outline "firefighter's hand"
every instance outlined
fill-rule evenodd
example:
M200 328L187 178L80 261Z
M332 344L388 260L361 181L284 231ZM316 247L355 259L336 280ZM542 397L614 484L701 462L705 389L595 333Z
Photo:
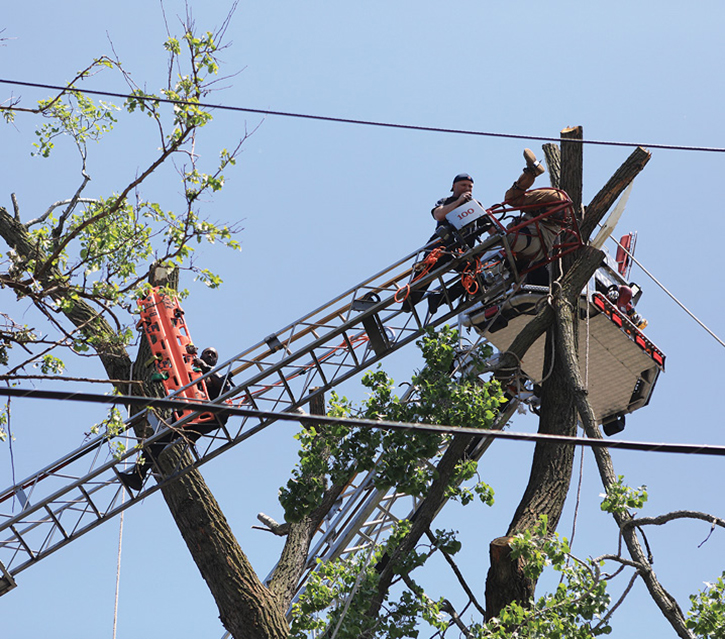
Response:
M458 201L461 205L462 204L471 200L472 198L472 193L470 192L465 192L459 197Z

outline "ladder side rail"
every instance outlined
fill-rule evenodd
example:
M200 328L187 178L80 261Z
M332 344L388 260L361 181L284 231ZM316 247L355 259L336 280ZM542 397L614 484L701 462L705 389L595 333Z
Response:
M66 492L66 498L56 510L51 509L52 501L43 502L22 518L4 527L5 531L10 530L13 535L0 541L0 552L16 550L10 559L4 562L11 574L16 574L26 567L35 563L69 541L75 538L82 522L90 518L92 522L91 526L85 525L83 530L93 528L106 518L92 498L93 493L109 485L108 483L86 491L82 485L77 485L78 493L74 496L68 496ZM20 547L30 557L19 566L15 565ZM57 532L64 538L59 542L52 542ZM30 517L36 513L43 513L39 516ZM70 517L75 518L68 526ZM103 507L104 511L109 512L109 508Z
M241 393L243 389L262 381L271 374L275 373L284 366L288 366L313 350L324 346L329 342L357 325L362 324L363 320L374 316L398 302L393 295L383 299L338 327L332 329L309 344L256 374L230 391L225 397L231 398ZM453 272L457 266L494 245L500 240L496 237L489 242L480 244L473 249L432 272L414 284L415 288L411 287L411 291L428 285L440 275ZM409 318L411 314L398 310L388 317L394 317L402 315ZM423 323L422 328L426 328L433 325L433 321ZM228 361L222 366L226 366L234 362L235 358ZM446 320L456 313L450 312Z
M33 474L4 490L0 495L0 504L11 498L16 494L18 490L24 490L31 487L34 489L38 482L47 476L53 476L59 471L78 460L85 455L95 451L98 447L108 441L107 437L103 435L99 435L89 441ZM144 411L144 416L140 413L126 420L127 428L129 428L146 416ZM29 499L32 495L32 491L27 496Z
M275 335L280 335L293 332L296 326L304 322L313 323L311 319L327 310L334 305L341 302L351 296L355 299L355 293L366 286L404 264L424 253L431 245L426 245L405 256L386 268L371 276L357 285L352 287L326 303L320 306L306 315L276 332ZM252 346L241 352L223 364L226 365L233 361L242 360L250 357L256 350L263 350L267 344L265 338ZM330 317L339 312L338 308L326 317ZM349 305L344 305L343 308L347 309ZM235 375L240 371L234 371Z
M349 298L349 303L344 303L341 309L326 316L326 320L349 311L353 301L360 298L357 294L361 289L365 289L369 292L379 292L383 290L391 290L399 282L411 274L409 269L395 277L391 277L385 282L373 285L374 280L381 275L388 275L393 267L389 267L377 275L350 289L344 295L338 296L335 301L344 301ZM472 257L477 256L495 245L500 244L502 240L500 234L491 237L444 265L435 270L411 285L411 290L423 288L431 283L437 275L452 271L459 265ZM224 362L225 366L232 362L244 360L244 365L232 370L234 376L238 375L244 368L248 367L251 355L255 349L262 348L265 352L259 356L273 354L267 346L267 342L263 340L255 346ZM283 344L289 345L289 340L296 335L292 332L302 323L313 318L314 312L283 329L272 334ZM387 303L381 303L363 313L367 318L398 301L391 298ZM416 256L422 255L425 251L425 246L397 263L396 266ZM310 321L309 324L314 326L318 324ZM327 309L331 304L321 307ZM353 320L348 319L345 324ZM289 332L290 336L285 335Z
M78 500L64 501L71 492L78 489L91 504L90 495L116 481L117 477L113 476L107 481L101 480L101 476L111 470L117 473L117 468L133 455L137 454L138 450L134 448L130 448L123 453L77 476L68 475L73 481L45 497L25 507L21 512L7 517L6 521L0 523L0 533L9 528L31 518L35 514L53 503L60 503L61 507L54 511L56 515L73 506ZM148 444L152 444L166 436L171 429L175 429L193 419L194 415L190 414L175 422L167 429L160 429L144 441ZM258 417L250 417L246 419L263 419ZM91 485L87 492L84 486ZM239 439L246 439L246 435Z
M283 412L290 412L309 402L310 400L359 373L363 369L376 363L392 352L401 348L419 338L425 328L430 327L435 327L447 321L457 315L459 311L476 303L478 299L472 299L457 308L449 311L433 319L421 329L413 332L391 345L390 349L384 353L380 354L371 353L370 358L360 362L360 366L345 371L336 377L328 380L329 385L316 385L316 389L312 389L303 397L299 397L295 402L290 402ZM244 429L247 418L242 416L242 422L237 434L232 441L224 445L225 449L236 444ZM234 391L230 391L216 399L214 403L218 403L231 396ZM218 453L205 452L201 457L201 462L206 461L210 454L215 457ZM197 444L199 448L200 442L209 440L209 435L202 435ZM254 392L239 385L236 389L249 392ZM213 449L214 444L213 439L209 444L209 450ZM307 381L309 385L317 380ZM280 404L281 400L277 398L276 403Z

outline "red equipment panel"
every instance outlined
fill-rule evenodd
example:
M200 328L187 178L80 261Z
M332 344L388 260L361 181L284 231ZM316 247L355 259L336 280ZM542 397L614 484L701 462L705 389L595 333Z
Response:
M634 233L630 233L621 237L616 255L616 261L618 265L618 271L625 279L628 278L632 260L631 257L634 251L634 246L636 237Z
M204 381L191 384L201 376L201 372L194 370L195 350L184 317L184 313L177 301L153 289L148 295L138 301L141 311L141 319L137 325L145 334L154 357L158 376L163 383L167 394L175 393L185 386L190 385L181 391L178 397L198 401L209 401ZM188 424L205 424L214 420L212 413L204 413L191 420ZM192 411L178 411L178 418L185 416Z

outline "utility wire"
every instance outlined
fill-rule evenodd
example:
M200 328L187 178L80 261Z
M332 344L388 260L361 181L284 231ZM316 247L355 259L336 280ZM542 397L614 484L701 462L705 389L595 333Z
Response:
M276 116L339 123L418 131L513 139L532 140L546 142L560 142L561 138L520 134L501 133L406 124L318 115L226 105L123 93L21 81L0 78L0 84L5 84L65 92L69 91L99 96L180 105L272 116ZM629 147L642 147L656 149L724 153L725 148L719 147L688 146L651 143L639 143L615 141L572 139L567 142L606 146ZM0 107L0 110L9 110L13 107Z
M162 103L201 107L205 108L307 119L332 122L431 132L531 140L553 142L559 142L560 138L519 134L510 134L412 125L326 116L257 109L219 104L215 104L148 96L144 96L115 92L73 88L56 85L18 81L0 78L0 84L5 84L53 90L62 92L71 91L99 96L152 101ZM705 152L725 152L725 148L673 145L650 143L637 143L597 140L573 139L568 141L586 144L631 147L640 147L674 150L683 150ZM629 252L624 249L633 261L674 301L721 345L725 348L725 343L687 308L638 261ZM10 107L0 107L0 110L8 110Z
M456 435L461 434L520 441L542 442L602 448L612 448L636 451L725 456L725 446L702 444L680 444L582 438L571 436L496 431L477 428L386 421L355 418L338 418L300 413L266 411L236 407L208 402L199 402L157 398L150 398L122 395L112 396L82 392L52 391L12 387L6 388L0 387L0 396L110 404L120 404L145 408L195 409L200 411L218 413L225 415L299 422L305 424L346 425L371 428Z

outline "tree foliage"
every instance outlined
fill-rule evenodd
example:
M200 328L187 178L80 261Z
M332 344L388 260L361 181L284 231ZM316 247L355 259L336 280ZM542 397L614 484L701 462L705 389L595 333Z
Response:
M434 464L422 463L437 460L450 440L451 436L434 433L377 430L339 424L334 426L307 427L296 436L300 442L299 461L289 482L280 492L280 500L284 508L287 521L298 521L312 510L320 501L329 481L333 484L344 484L355 474L370 470L377 461L376 485L380 488L395 486L404 494L418 496L425 494L436 473ZM457 331L445 326L439 333L429 332L417 342L426 365L412 377L408 391L402 398L393 394L394 382L382 369L366 373L361 382L368 391L368 397L359 408L333 391L330 400L329 417L356 417L411 423L443 424L486 429L490 427L504 399L498 382L482 383L472 371L460 376L452 375L456 357ZM476 462L462 459L455 476L451 478L450 496L469 503L475 491L486 502L492 503L492 493L486 485L478 484L472 488L459 486L476 475ZM491 354L490 346L482 346L473 356L481 362Z
M17 104L3 108L7 116L40 118L32 154L48 162L59 152L65 161L69 143L78 152L79 184L48 207L45 212L26 222L20 222L17 202L14 220L5 212L3 236L10 249L0 257L0 284L14 291L18 300L28 300L54 325L54 332L40 332L8 316L0 336L0 358L7 363L10 348L19 345L32 354L13 366L6 379L38 364L43 375L59 375L64 370L63 353L111 352L117 354L134 339L135 300L144 292L150 267L171 265L189 271L208 286L218 287L222 279L193 260L196 243L218 243L233 249L241 248L233 236L238 228L204 219L200 210L200 198L223 188L226 170L233 166L243 139L232 150L222 149L216 162L200 159L194 150L197 133L212 121L212 113L200 103L210 93L218 71L217 55L226 25L216 33L196 34L190 21L181 37L170 37L164 46L168 56L169 82L157 95L140 89L118 59L100 56L81 72L57 95L41 100L34 109L19 109ZM126 184L113 193L91 193L92 143L98 143L111 133L122 114L129 118L144 116L152 121L158 138L151 143L156 157L129 176ZM83 92L83 84L99 73L118 73L129 88L129 96L121 106L94 100ZM149 177L173 159L182 184L182 200L174 202L145 197L142 190ZM86 303L91 311L71 329L55 319L59 313L69 316Z

